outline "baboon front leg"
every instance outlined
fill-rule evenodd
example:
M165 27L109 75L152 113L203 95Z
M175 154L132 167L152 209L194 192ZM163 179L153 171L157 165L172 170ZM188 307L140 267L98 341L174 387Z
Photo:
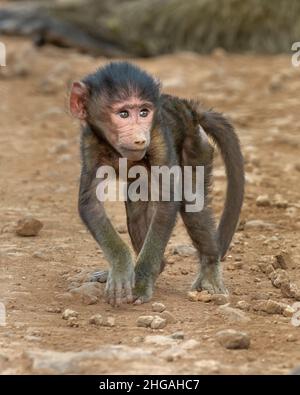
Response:
M134 237L135 241L133 242L138 242L137 247L141 248L138 256L135 271L135 284L134 293L135 303L138 304L147 302L151 299L155 282L163 267L163 257L166 245L169 239L176 220L176 216L178 209L178 205L173 202L157 202L149 204L153 205L150 211L152 213L149 225L143 227L145 237L141 247L141 238L135 233ZM134 228L136 223L131 222L135 232L138 232L138 228ZM145 235L146 228L147 230Z
M147 233L151 223L151 220L154 214L154 205L150 202L139 201L135 202L128 200L125 204L126 208L127 224L128 231L135 253L136 251L137 256L140 252L144 243ZM89 281L97 281L103 283L107 282L108 273L107 269L102 271L94 272L91 277ZM160 272L162 272L164 268L166 260L162 259L160 267Z
M126 203L127 225L132 244L135 251L138 256L143 246L146 236L151 224L151 221L155 211L155 208L152 201L148 202L140 201L134 202L129 199ZM164 270L165 263L164 257L161 262L160 268L160 272Z
M197 212L185 212L183 207L181 214L189 235L191 238L193 243L199 254L200 260L200 270L192 286L192 290L206 290L211 293L228 293L224 285L220 265L220 258L218 252L218 250L215 226L211 209L207 207L201 211Z

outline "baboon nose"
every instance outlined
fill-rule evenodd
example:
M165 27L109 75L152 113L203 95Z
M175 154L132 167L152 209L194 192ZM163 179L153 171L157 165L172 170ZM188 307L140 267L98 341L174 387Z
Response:
M146 138L142 137L138 138L136 138L134 142L135 146L139 148L143 148L146 144Z

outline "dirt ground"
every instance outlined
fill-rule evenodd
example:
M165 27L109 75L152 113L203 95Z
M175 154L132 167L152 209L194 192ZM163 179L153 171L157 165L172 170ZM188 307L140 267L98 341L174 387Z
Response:
M225 282L230 293L229 302L235 310L240 300L248 303L242 319L226 314L214 303L188 300L188 291L197 271L197 258L193 255L185 257L173 254L174 247L191 243L179 219L166 251L169 263L157 283L152 302L162 302L177 321L159 330L137 327L136 320L140 315L154 315L151 302L140 306L128 305L117 308L109 307L100 295L96 304L88 304L67 292L88 273L107 266L103 255L81 222L77 212L77 195L80 165L79 158L79 126L68 113L67 102L70 82L106 63L107 59L99 59L48 46L36 51L27 40L1 37L8 50L7 67L0 70L0 288L0 301L6 306L7 322L0 327L0 368L3 374L57 373L186 374L286 374L300 364L300 327L291 324L291 316L255 311L255 304L269 299L292 306L296 299L284 297L280 289L273 286L263 268L274 262L274 256L286 251L291 258L287 270L290 279L300 286L299 247L300 213L299 105L300 69L292 67L289 55L273 56L229 55L219 50L210 56L183 53L150 59L135 59L136 63L161 79L166 92L186 97L199 98L204 104L228 115L234 124L240 137L246 161L247 188L241 220L247 225L236 232L232 246L223 265ZM248 350L229 350L219 344L216 333L224 328L247 332L252 341ZM43 222L44 226L38 237L20 237L15 234L15 223L29 213ZM213 201L218 216L222 210L225 185L224 167L218 157L215 168ZM99 327L89 324L89 318L96 313L115 318L115 327ZM120 227L125 222L122 203L111 203L109 209L113 223ZM179 331L184 332L184 339L162 344L148 337L158 335L167 336ZM100 353L70 364L63 358L73 357L68 352L96 351ZM67 307L78 312L77 326L71 327L61 314ZM257 196L268 194L270 202L268 206L257 206ZM273 204L276 199L286 200L280 208ZM247 223L253 220L264 221L258 226ZM38 358L45 355L44 365ZM128 240L128 235L122 232L121 236ZM64 367L56 361L65 361Z

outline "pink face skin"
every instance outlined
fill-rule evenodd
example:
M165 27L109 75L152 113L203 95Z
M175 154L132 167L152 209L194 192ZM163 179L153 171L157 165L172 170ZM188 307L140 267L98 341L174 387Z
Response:
M111 129L108 136L106 136L111 143L118 151L122 156L132 160L139 160L143 158L149 145L150 139L150 132L153 120L154 113L153 104L142 100L136 97L132 97L125 101L120 103L116 103L111 106L112 111L110 115L111 119Z
M154 105L150 102L145 101L135 96L132 96L122 102L117 102L109 105L104 103L95 104L92 111L94 121L102 130L107 140L123 157L133 161L141 160L145 154L150 142L150 135L154 114ZM80 82L74 82L72 88L70 98L70 108L71 112L74 116L82 121L87 121L88 91L84 83Z

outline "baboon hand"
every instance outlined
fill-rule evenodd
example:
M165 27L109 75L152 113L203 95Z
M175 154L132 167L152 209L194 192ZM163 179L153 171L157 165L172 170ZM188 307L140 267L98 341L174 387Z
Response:
M106 297L106 301L110 304L114 306L118 306L124 303L133 303L132 289L134 288L135 281L135 277L134 266L131 264L129 264L124 267L120 268L118 267L114 267L109 270L106 286L105 293Z

